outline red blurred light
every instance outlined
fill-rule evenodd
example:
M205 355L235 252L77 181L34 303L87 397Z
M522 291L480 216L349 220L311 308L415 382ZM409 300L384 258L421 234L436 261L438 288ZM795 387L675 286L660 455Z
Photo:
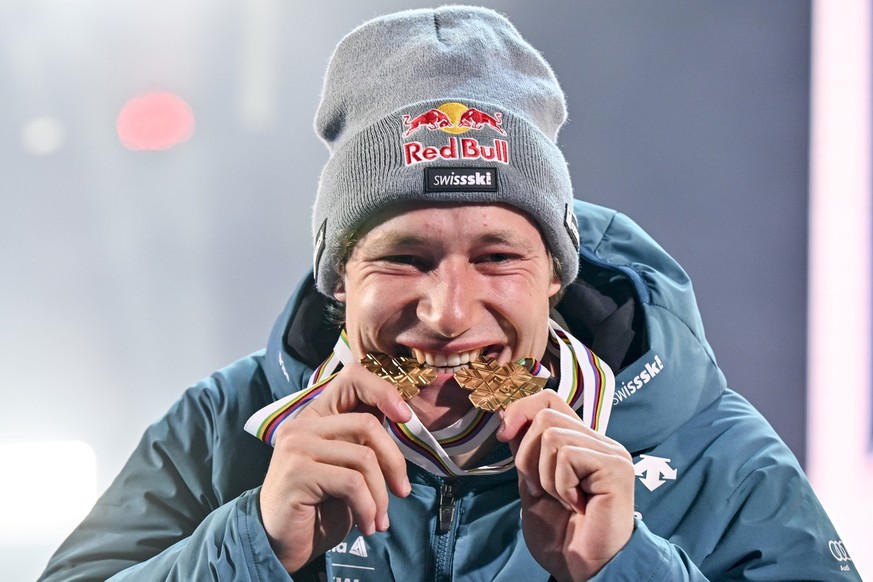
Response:
M156 91L146 93L131 99L123 106L117 118L116 126L120 140L125 147L132 150L165 150L186 141L192 136L195 124L192 110L182 98L172 93Z

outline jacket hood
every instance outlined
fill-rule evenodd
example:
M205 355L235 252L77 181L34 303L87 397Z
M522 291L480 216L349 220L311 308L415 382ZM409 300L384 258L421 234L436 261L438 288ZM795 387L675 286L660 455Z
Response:
M581 201L574 202L581 242L579 276L566 290L556 309L555 318L610 365L616 376L614 406L607 434L621 443L634 455L654 447L722 393L726 383L705 336L690 280L680 265L634 222L619 212ZM340 328L326 321L327 299L316 290L311 271L299 284L275 324L268 343L264 365L273 396L277 399L304 388L313 370L325 360L335 344Z
M614 405L607 435L620 442L633 454L643 453L662 442L699 411L711 404L726 389L726 382L705 335L690 279L677 262L631 219L613 210L578 201L575 205L581 240L579 275L558 306L572 333L608 362L616 373Z

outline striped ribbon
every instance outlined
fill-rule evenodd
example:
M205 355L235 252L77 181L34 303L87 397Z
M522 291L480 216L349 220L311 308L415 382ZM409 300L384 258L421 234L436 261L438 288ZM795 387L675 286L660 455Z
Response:
M451 477L500 473L512 468L515 461L510 457L493 464L463 470L451 458L472 451L493 435L499 425L499 415L473 408L451 426L432 432L425 427L413 412L411 420L405 423L398 423L385 419L385 427L407 459L435 474ZM614 377L608 365L597 357L594 353L556 323L549 320L550 340L549 348L560 360L557 394L579 413L584 423L597 432L605 433L609 421L613 399ZM275 430L281 423L296 416L308 403L317 398L344 365L355 360L348 343L348 337L343 330L331 355L312 374L306 388L279 400L256 412L245 424L245 430L271 445L275 445ZM537 364L531 374L547 378L550 374L546 368Z

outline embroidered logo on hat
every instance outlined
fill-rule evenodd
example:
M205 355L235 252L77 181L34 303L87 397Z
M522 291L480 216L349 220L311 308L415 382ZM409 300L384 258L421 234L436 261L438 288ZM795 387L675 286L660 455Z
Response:
M405 114L401 116L404 129L402 136L406 138L423 129L431 131L441 131L455 135L473 131L480 131L487 128L505 136L506 132L502 127L503 120L501 112L488 113L456 102L447 102L436 108L428 109L415 115ZM478 139L471 137L457 138L452 136L444 146L425 145L418 141L407 142L403 144L405 165L409 166L422 162L441 160L480 159L509 164L509 149L507 140L494 139L491 145L482 144Z
M502 113L496 112L493 117L484 112L474 108L469 108L462 114L458 124L459 127L465 127L478 130L486 126L493 129L502 135L506 135L506 132L500 127L502 124Z
M325 248L325 234L327 223L327 218L322 223L317 233L314 244L313 267L314 277L317 279L320 261Z
M489 191L494 192L498 191L497 182L497 168L473 168L457 167L451 168L439 167L439 168L425 168L425 192L468 191Z
M578 250L580 246L580 238L578 228L578 222L573 208L569 204L565 204L565 219L564 221L568 234L573 242L575 248Z
M431 109L412 118L407 113L402 116L404 125L408 128L402 135L407 137L421 128L425 127L432 131L439 129L454 127L447 114L437 109Z

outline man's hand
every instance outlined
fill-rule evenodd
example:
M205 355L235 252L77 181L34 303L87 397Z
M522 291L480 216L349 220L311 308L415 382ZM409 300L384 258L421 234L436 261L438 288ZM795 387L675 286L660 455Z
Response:
M381 424L385 416L396 422L405 422L411 418L410 410L393 385L355 364L346 367L335 377L322 393L293 419L285 421L277 428L274 453L260 493L260 501L263 523L274 551L289 572L294 572L341 541L355 524L365 536L388 528L388 489L402 498L411 492L404 457Z
M552 391L544 391L517 401L508 407L497 435L499 440L509 443L515 457L522 505L522 527L529 550L541 565L560 581L586 580L598 572L630 539L633 529L634 468L630 454L618 443L586 427L571 408Z

